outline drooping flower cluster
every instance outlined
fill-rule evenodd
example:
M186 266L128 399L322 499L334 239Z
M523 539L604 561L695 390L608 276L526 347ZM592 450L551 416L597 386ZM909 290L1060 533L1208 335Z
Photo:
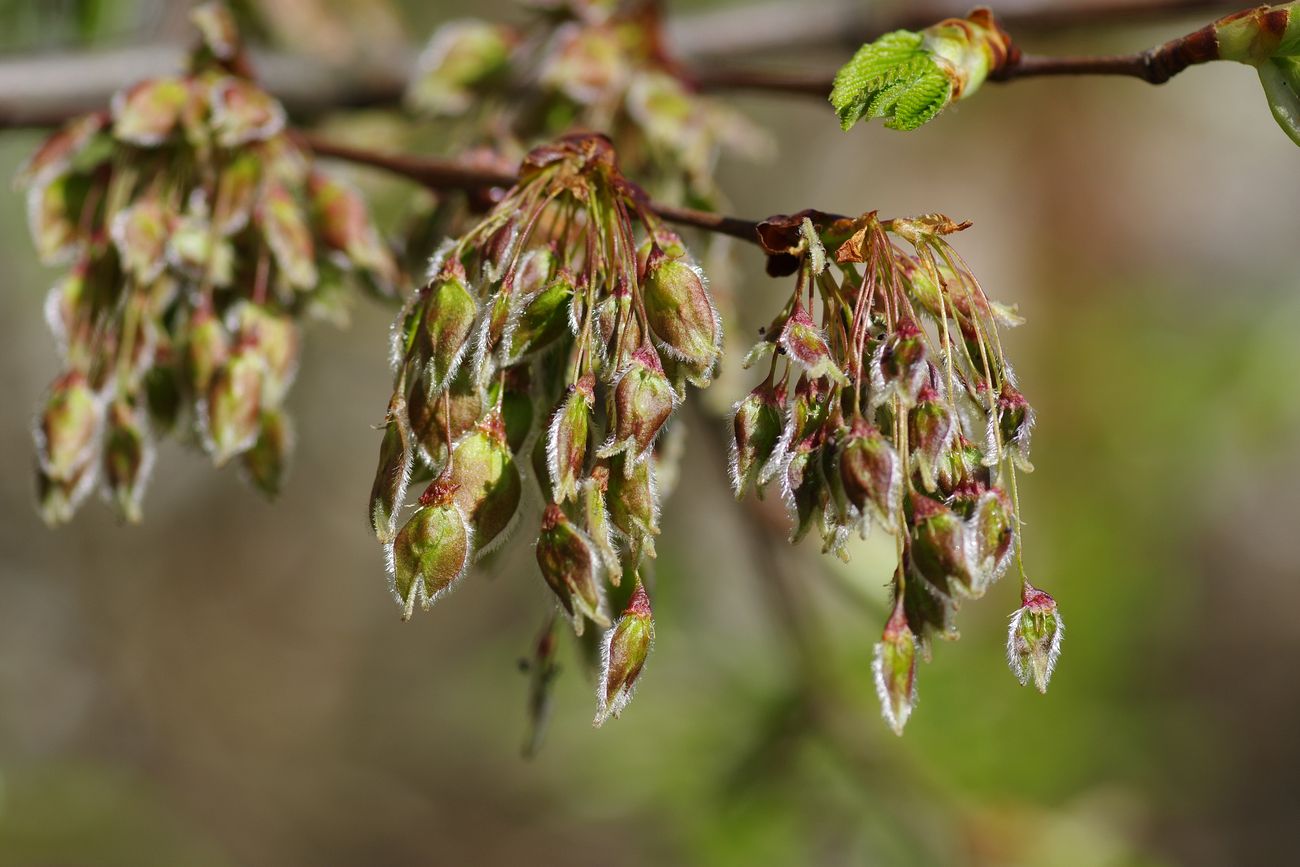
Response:
M649 650L650 603L637 572L643 555L653 557L660 497L656 446L689 385L707 386L715 372L722 342L719 321L703 277L680 239L647 210L642 192L622 177L607 138L579 135L533 150L523 162L518 184L471 231L444 246L431 262L429 283L412 297L395 322L392 339L394 383L369 511L374 532L387 549L391 590L408 619L417 604L427 609L465 576L473 560L496 547L519 519L525 478L532 477L544 502L535 549L540 573L579 635L587 621L608 630L599 722L623 708ZM633 591L623 615L613 623L606 593ZM420 489L414 510L407 513L408 496Z
M407 96L412 108L435 117L471 116L494 137L494 150L517 157L532 143L576 130L597 130L612 138L624 169L659 196L677 200L687 197L713 198L716 192L712 175L719 150L760 153L766 141L764 134L727 106L699 95L664 50L657 4L644 0L561 0L544 4L530 26L520 29L472 18L447 22L434 33L421 57Z
M66 521L97 482L125 519L137 520L157 437L168 432L199 442L218 466L237 456L254 484L272 494L279 485L293 437L281 404L295 374L300 340L298 321L307 313L341 316L341 278L353 271L388 294L398 277L393 259L369 220L366 204L355 190L321 173L287 132L283 107L253 82L232 20L223 5L207 3L192 13L202 38L185 74L145 80L115 95L110 109L73 119L40 147L18 176L29 188L29 222L37 251L45 263L71 262L71 269L50 292L45 310L64 362L36 422L38 493L42 514L50 524Z
M893 610L876 653L875 672L886 720L900 732L913 705L916 658L928 654L931 637L955 638L954 614L961 601L980 597L1005 571L1017 547L1016 470L1027 470L1033 415L1002 352L997 327L1018 322L1012 311L991 301L944 236L966 227L939 215L881 221L873 211L853 221L807 212L762 223L759 232L776 268L798 273L794 293L746 360L747 366L767 364L765 380L734 407L732 475L737 496L776 483L791 510L795 542L816 529L825 550L847 558L845 545L852 534L876 525L896 538L899 551ZM1017 660L1044 654L1044 641L1018 642ZM1021 662L1022 670L1050 672L1050 664ZM833 260L823 242L835 244Z

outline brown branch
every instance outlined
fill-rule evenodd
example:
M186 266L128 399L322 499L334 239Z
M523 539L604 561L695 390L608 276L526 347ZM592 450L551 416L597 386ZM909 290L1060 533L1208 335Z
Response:
M1011 52L1006 63L990 72L989 80L1002 83L1027 78L1053 76L1094 75L1133 77L1154 84L1161 84L1193 65L1209 62L1219 57L1213 26L1209 25L1194 32L1141 52L1119 55L1087 56L1048 56ZM692 76L693 83L701 89L713 91L746 90L789 95L827 97L833 86L833 75L818 75L734 68L699 71Z
M513 186L518 179L514 172L448 159L382 152L340 144L310 133L298 133L299 140L320 157L331 158L379 169L408 179L434 190L477 190ZM751 220L649 201L650 209L663 219L673 223L733 237L762 246L758 234L759 221Z

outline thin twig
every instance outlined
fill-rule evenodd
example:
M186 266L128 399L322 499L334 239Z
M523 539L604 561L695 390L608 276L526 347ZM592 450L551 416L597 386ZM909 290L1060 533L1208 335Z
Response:
M408 179L435 190L476 190L513 186L517 180L516 173L494 168L484 168L455 160L375 151L336 143L315 134L301 133L299 139L318 156L374 167ZM650 201L648 206L660 217L675 224L689 226L759 244L757 221Z

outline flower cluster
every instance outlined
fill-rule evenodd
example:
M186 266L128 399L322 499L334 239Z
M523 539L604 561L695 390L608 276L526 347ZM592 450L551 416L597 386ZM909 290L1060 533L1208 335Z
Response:
M29 189L29 222L37 251L46 263L72 262L70 270L50 292L45 310L64 363L36 420L38 495L47 522L65 522L97 481L124 518L137 521L157 436L171 431L200 443L218 466L238 456L254 484L271 494L277 491L291 445L291 427L281 405L295 374L300 340L298 321L305 313L341 316L343 275L353 271L387 294L399 278L393 258L370 222L366 206L357 191L320 173L286 131L282 105L252 82L234 24L224 6L208 3L192 13L202 38L184 75L145 80L115 95L110 110L75 118L44 142L19 175Z
M395 322L392 337L394 383L369 509L372 528L387 550L391 591L408 619L417 604L426 609L463 579L474 559L497 547L519 518L526 477L532 477L544 502L535 549L540 573L579 635L587 621L607 631L598 723L621 710L640 672L653 634L649 602L638 572L642 556L653 557L659 526L658 444L688 385L708 386L720 357L721 327L702 274L679 238L648 211L643 194L620 174L607 138L578 135L535 149L525 158L518 182L472 230L445 245L432 259L428 284L412 296ZM621 588L627 603L615 622L607 596ZM406 513L408 494L423 485L413 511Z
M735 406L731 470L737 497L775 482L791 509L794 542L816 529L825 551L845 556L848 538L875 525L896 537L899 553L892 614L876 650L875 673L886 719L900 732L913 704L916 657L928 654L931 635L955 639L954 613L962 600L980 597L1005 571L1017 548L1016 469L1027 470L1033 415L1002 352L997 327L1018 322L1012 310L991 302L944 236L966 227L940 215L881 221L873 211L853 221L807 212L761 223L760 234L778 269L783 262L798 275L793 294L746 359L746 366L766 364L766 378ZM1038 653L1043 643L1027 639L1017 644L1016 659ZM1033 663L1035 677L1051 668ZM832 261L823 242L835 244Z
M766 140L763 134L726 106L697 94L689 80L664 52L656 3L640 0L561 0L547 3L530 26L523 29L472 19L453 20L437 30L424 50L408 92L408 102L419 112L440 117L472 115L497 138L492 143L496 151L521 156L522 146L575 130L598 130L612 138L625 169L659 195L674 199L715 197L713 169L720 148L752 153Z

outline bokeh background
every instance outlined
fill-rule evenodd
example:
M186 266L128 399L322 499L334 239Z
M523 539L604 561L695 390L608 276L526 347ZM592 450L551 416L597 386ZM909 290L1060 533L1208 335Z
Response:
M841 135L829 108L815 100L746 95L728 99L773 135L771 160L723 162L719 177L735 211L943 212L975 223L956 243L994 297L1017 304L1029 323L1004 338L1038 416L1034 473L1022 482L1030 576L1057 597L1069 628L1057 676L1047 697L1017 686L1002 657L1006 616L1019 604L1011 581L961 611L961 642L941 645L919 675L921 701L901 740L881 723L870 679L870 650L883 620L890 545L866 543L846 568L827 563L810 543L788 552L769 520L731 502L720 457L724 432L702 412L690 416L683 484L666 505L656 596L657 645L636 699L620 722L592 730L593 686L568 648L546 745L533 761L522 760L526 678L518 671L549 602L523 537L431 613L402 625L385 589L382 557L362 517L389 387L384 340L392 310L360 299L348 330L314 327L289 405L299 423L299 449L288 490L272 505L198 454L164 445L141 527L119 527L107 508L89 502L71 526L48 531L32 509L31 415L57 363L40 308L56 272L38 266L28 244L22 195L0 196L0 865L289 865L356 864L1043 865L1278 864L1295 857L1299 793L1300 511L1300 285L1297 150L1275 126L1250 69L1214 64L1157 88L1125 79L1031 80L987 90L907 136L872 126ZM507 2L265 1L265 40L283 51L353 70L417 41L449 16L519 14ZM184 4L151 0L0 0L3 63L29 54L185 43ZM1212 14L1029 29L1020 42L1040 52L1132 51L1193 28ZM764 322L782 287L745 248L718 284L733 295L742 331ZM409 134L374 111L328 122L338 135L384 147ZM834 41L740 59L829 71L850 50ZM410 191L398 182L345 168L394 219ZM40 133L0 130L0 176L12 176ZM749 388L735 361L706 399L724 407ZM671 2L674 14L710 4Z

